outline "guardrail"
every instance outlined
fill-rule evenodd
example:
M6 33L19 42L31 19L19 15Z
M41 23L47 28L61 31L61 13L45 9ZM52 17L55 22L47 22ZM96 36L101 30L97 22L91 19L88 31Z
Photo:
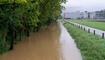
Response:
M96 34L101 36L103 40L105 37L105 31L104 31L97 29L93 28L83 25L77 23L65 21L66 22L72 24L74 26L76 26L84 30L84 31L88 31L88 33L93 33L95 36Z

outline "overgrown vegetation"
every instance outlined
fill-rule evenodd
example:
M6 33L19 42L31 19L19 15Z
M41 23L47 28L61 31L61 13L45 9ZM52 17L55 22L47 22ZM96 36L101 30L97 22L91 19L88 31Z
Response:
M8 49L12 49L13 46L12 45L18 41L21 40L22 37L26 37L26 35L29 35L29 32L33 32L33 31L35 32L39 30L40 29L44 28L51 23L57 20L57 19L60 15L61 11L62 8L61 3L65 2L65 0L0 0L0 54L4 52L10 50Z
M103 39L99 36L96 35L95 37L92 33L88 33L88 32L81 29L70 24L67 23L63 25L66 27L68 31L74 39L76 43L78 48L80 49L83 59L84 60L105 60L105 39Z
M105 31L105 22L98 22L90 20L70 20L70 21L80 24L84 25L98 29Z

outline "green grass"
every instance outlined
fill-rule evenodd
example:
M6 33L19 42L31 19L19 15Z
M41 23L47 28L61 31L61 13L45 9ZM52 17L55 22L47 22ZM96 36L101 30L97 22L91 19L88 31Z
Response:
M81 29L77 27L73 26L72 25L67 23L68 24L64 24L64 25L67 29L68 31L74 39L76 43L78 48L80 49L83 59L84 60L105 60L105 39L103 39L99 36L98 35L94 36L92 33L88 33L88 32Z
M105 22L96 22L92 21L88 20L90 21L86 20L70 20L70 21L84 25L98 29L105 31Z

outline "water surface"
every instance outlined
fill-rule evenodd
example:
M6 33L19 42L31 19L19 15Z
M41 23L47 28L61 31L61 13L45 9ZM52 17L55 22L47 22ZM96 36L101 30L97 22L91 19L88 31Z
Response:
M57 23L53 23L44 30L42 30L36 33L31 35L31 36L27 38L22 40L22 41L15 45L14 50L12 51L10 51L2 55L0 60L81 60L81 56L80 53L76 47L76 46L73 39L70 36L66 30L60 22L59 25Z

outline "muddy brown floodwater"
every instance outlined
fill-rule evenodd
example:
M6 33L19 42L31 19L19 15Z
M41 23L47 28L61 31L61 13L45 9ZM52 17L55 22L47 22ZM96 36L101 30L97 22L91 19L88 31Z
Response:
M10 51L4 54L0 57L0 60L82 60L80 53L76 47L75 43L74 42L67 32L66 30L60 22L59 25L57 23L53 23L44 30L42 30L36 33L31 35L31 36L27 38L22 40L22 41L15 45L14 50L12 51Z

